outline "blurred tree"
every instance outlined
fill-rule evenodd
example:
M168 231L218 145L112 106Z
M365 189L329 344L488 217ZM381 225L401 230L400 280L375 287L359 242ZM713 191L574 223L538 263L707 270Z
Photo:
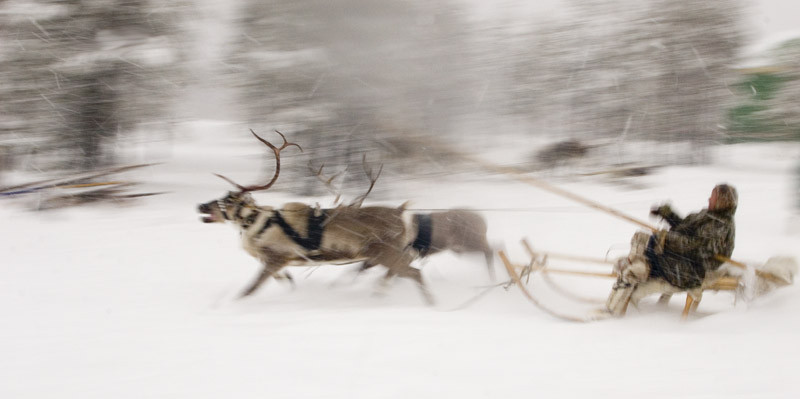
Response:
M49 1L7 1L0 4L0 32L5 39L0 51L0 94L5 99L0 106L6 118L5 124L15 136L37 143L37 153L44 155L58 167L74 167L86 169L114 162L114 151L109 149L120 132L130 131L139 123L167 117L178 76L180 33L177 14L184 9L178 2L166 7L146 0L53 0Z
M733 87L745 98L744 103L729 110L728 115L729 121L727 127L729 132L729 136L732 141L738 141L749 138L754 139L766 139L766 133L772 130L770 121L766 120L764 116L765 112L768 108L768 101L773 98L785 82L784 78L765 68L743 70L744 79Z
M735 0L680 0L656 0L650 16L657 22L655 28L659 33L663 50L655 54L662 67L657 77L659 85L653 96L659 107L653 112L652 125L660 137L671 141L688 140L696 146L692 161L703 161L706 155L705 148L720 139L718 127L723 121L724 111L733 100L726 83L732 75L731 66L736 64L738 53L743 43L741 4Z
M385 138L398 135L447 134L452 121L465 113L475 98L467 67L469 63L466 30L456 7L416 0L345 0L333 2L321 0L291 1L287 0L253 1L245 3L240 21L241 33L230 50L228 76L241 92L244 117L252 127L266 131L274 128L291 130L303 136L298 139L317 161L335 168L353 166L348 178L363 179L360 169L361 154L381 148L380 142ZM320 187L318 183L308 180L307 189Z
M621 137L652 140L693 142L696 150L689 160L698 161L703 157L705 146L717 138L717 128L730 95L725 83L742 42L740 6L736 0L661 0L612 2L601 0L571 2L569 22L546 24L532 32L528 41L530 53L516 57L514 72L526 93L518 93L515 110L557 119L553 131L570 138Z
M767 65L739 70L743 76L735 86L740 96L740 102L728 111L728 122L729 140L733 142L742 141L767 141L800 140L800 108L797 104L797 98L800 98L800 39L792 39L779 44L767 53Z

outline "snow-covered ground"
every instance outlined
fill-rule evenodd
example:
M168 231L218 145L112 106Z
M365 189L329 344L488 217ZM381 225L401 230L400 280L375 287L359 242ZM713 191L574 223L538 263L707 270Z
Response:
M588 397L695 398L796 398L800 393L798 368L800 319L798 285L788 286L751 302L735 301L732 293L707 294L699 309L705 316L679 322L684 295L677 295L667 310L656 308L653 298L621 319L581 324L555 319L528 303L516 288L496 288L468 307L459 307L490 283L481 257L439 254L424 262L423 274L438 302L434 307L425 306L416 288L408 281L396 279L384 297L372 295L382 271L374 269L352 282L353 265L293 269L298 287L272 281L251 297L240 301L234 297L255 274L259 265L239 248L237 233L230 226L201 224L195 204L223 195L230 187L210 173L219 172L246 184L259 178L251 167L262 150L253 146L246 130L206 122L180 132L162 164L129 174L154 191L171 192L124 206L105 205L44 212L27 211L22 201L4 199L0 208L0 398L446 398ZM595 178L551 180L554 184L644 220L651 205L669 199L682 214L703 208L714 184L725 181L738 187L740 197L735 258L757 264L782 253L800 258L800 220L792 207L798 145L730 145L716 150L716 163L705 167L670 167L636 180L637 189ZM384 204L398 204L410 199L414 208L469 207L482 210L489 223L490 240L519 263L527 260L518 240L526 236L537 249L597 257L624 253L636 226L500 175L483 179L461 178L396 182L382 178L377 184L392 187ZM600 278L556 278L559 284L601 301L613 282ZM544 301L577 315L597 305L573 304L537 278L530 287ZM257 194L258 202L276 204L295 199L276 191ZM302 199L308 203L330 204L331 198ZM608 271L602 266L582 265L585 270ZM497 276L506 278L497 260Z

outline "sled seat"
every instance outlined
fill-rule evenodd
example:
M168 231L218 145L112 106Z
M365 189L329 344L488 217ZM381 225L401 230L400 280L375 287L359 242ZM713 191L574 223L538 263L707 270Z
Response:
M741 278L727 274L723 271L719 271L706 277L702 285L697 288L686 290L672 285L663 279L659 278L652 278L638 285L631 297L631 301L636 307L641 299L652 294L661 294L658 303L664 305L668 303L673 294L684 292L687 293L685 306L682 312L681 319L686 320L691 312L695 312L702 298L703 292L708 291L736 291L742 285Z

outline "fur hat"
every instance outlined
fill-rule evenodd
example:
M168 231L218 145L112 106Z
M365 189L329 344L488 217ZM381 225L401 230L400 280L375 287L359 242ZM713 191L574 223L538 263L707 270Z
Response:
M721 210L731 210L735 211L738 205L738 195L736 190L733 186L726 184L718 184L714 189L717 193L717 198L716 209Z

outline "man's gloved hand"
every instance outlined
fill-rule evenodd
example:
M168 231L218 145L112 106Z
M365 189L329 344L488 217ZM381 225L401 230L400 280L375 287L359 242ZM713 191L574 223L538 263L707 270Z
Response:
M662 204L660 205L656 205L651 208L650 213L650 214L655 216L659 216L663 218L672 213L671 206L668 204Z

